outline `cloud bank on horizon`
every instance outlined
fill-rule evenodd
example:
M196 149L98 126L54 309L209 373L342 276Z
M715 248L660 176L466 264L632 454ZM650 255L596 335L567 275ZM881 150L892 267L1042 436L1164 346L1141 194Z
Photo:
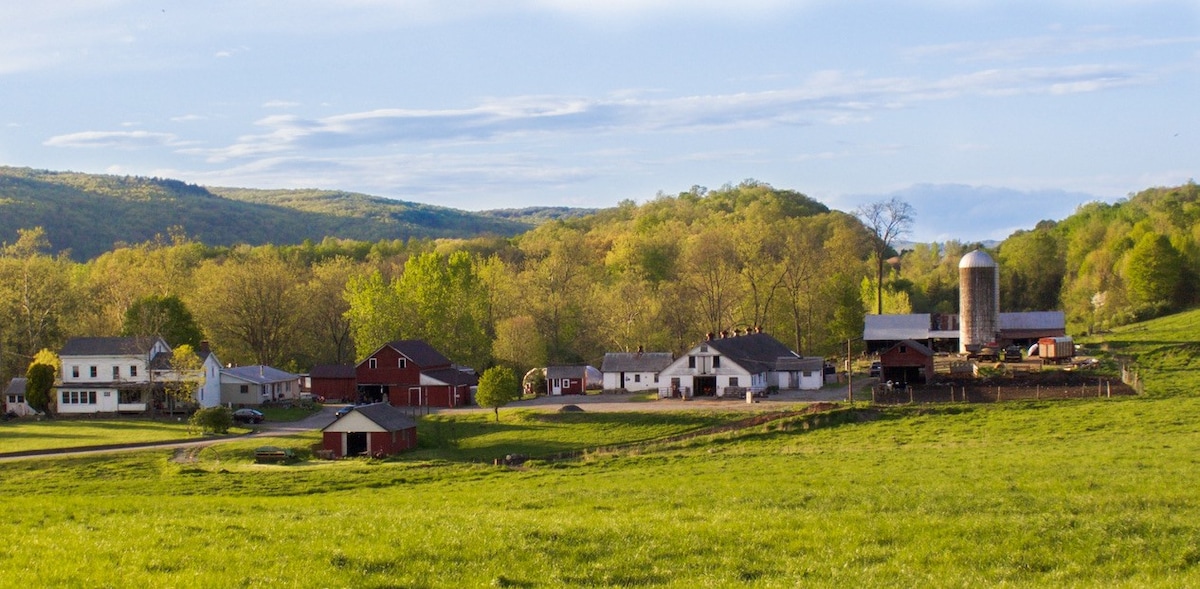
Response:
M1088 200L1114 200L1146 187L1183 183L1194 177L1200 130L1193 104L1200 82L1200 10L1194 1L1054 1L1031 5L987 1L963 3L917 0L879 5L825 1L531 0L512 2L405 0L295 1L290 3L95 1L0 7L0 163L40 168L171 177L202 184L267 188L335 188L468 209L553 205L600 207L750 178L801 191L841 210L893 194L910 199L918 211L915 239L997 239L1044 218L1061 218Z

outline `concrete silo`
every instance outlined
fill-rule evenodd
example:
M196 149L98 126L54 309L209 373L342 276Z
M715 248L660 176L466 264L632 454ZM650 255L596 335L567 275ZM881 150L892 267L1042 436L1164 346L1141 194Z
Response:
M988 254L980 250L975 250L965 255L959 263L960 293L960 352L976 352L987 345L996 342L999 334L999 279L998 266Z

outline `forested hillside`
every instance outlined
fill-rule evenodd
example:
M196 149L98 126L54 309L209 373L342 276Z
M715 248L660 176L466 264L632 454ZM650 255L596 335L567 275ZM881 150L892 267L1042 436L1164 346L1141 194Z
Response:
M520 220L501 219L453 209L334 191L256 191L232 189L210 189L167 179L96 175L0 167L0 242L15 243L18 229L42 227L55 250L69 250L73 259L85 261L121 244L139 243L170 233L185 234L213 246L277 244L295 244L307 239L317 242L328 236L366 241L422 238L469 237L486 234L510 236L527 230L531 225Z
M68 336L113 335L153 323L128 316L130 309L158 308L164 298L176 297L223 360L238 363L259 362L305 370L314 363L351 362L385 341L398 338L425 338L456 361L481 368L498 362L522 369L551 362L598 361L606 351L637 349L681 351L711 332L760 327L804 353L828 353L861 332L860 280L867 274L868 235L854 216L831 210L799 193L749 182L712 191L698 189L637 205L630 202L585 218L548 222L518 237L367 242L331 239L294 245L215 247L181 235L118 247L83 263L53 254L61 248L43 230L27 229L0 251L0 349L5 378L20 373L38 348L57 349Z
M502 363L519 370L562 362L599 363L605 352L637 350L683 352L709 333L762 328L802 354L836 355L862 333L863 317L875 304L873 234L853 215L830 209L800 193L750 181L712 191L699 188L638 204L628 201L589 216L546 222L518 236L462 239L364 241L330 238L294 244L215 246L182 233L112 248L83 263L57 254L63 247L49 232L29 226L0 248L0 380L21 373L39 348L58 349L67 337L117 335L169 323L208 339L224 362L262 363L305 371L316 363L352 363L388 339L424 338L457 362L479 368ZM1088 204L1070 218L1018 232L992 250L1000 264L1002 310L1067 310L1071 332L1107 327L1196 305L1200 260L1200 190L1193 185L1148 190L1114 205ZM884 312L957 312L957 263L977 243L916 244L890 260L885 278ZM173 199L222 200L249 207L264 206L221 199L201 189L145 179L141 199L154 203ZM103 192L63 188L81 200ZM91 218L82 232L109 230ZM296 193L294 206L315 206ZM37 180L5 177L8 185Z
M1002 311L1063 310L1067 314L1069 330L1075 333L1102 330L1171 313L1200 304L1200 187L1191 183L1182 186L1148 189L1113 204L1093 203L1080 207L1075 214L1061 221L1043 221L1032 229L1017 232L991 250L1000 266ZM954 242L943 244L918 244L905 252L889 283L893 312L905 310L955 312L957 308L957 260L973 247Z

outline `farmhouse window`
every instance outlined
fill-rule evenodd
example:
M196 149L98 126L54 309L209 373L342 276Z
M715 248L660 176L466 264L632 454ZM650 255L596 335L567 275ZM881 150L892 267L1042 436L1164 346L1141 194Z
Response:
M74 378L78 378L80 373L79 372L79 366L72 366L72 377Z
M398 359L398 368L402 368L400 369L406 368L406 358L402 357Z
M137 375L137 366L135 365L130 365L129 369L129 373L131 377L136 377Z
M375 358L369 358L368 363L369 369L376 369L377 367L377 359Z
M119 379L120 375L120 373L119 366L113 366L112 369L112 374L113 380L115 380Z
M130 404L142 402L142 396L140 391L134 390L120 390L118 393L118 404Z
M90 365L89 370L90 377L95 378L98 376L98 370L97 366L91 366Z
M715 369L720 367L720 356L714 356L712 359L712 365Z
M688 367L691 368L695 368L696 366L696 357L694 356L689 356L688 363Z
M249 389L248 385L240 385L239 390L240 394L247 394L249 393Z
M899 354L903 354L907 353L907 348L905 345L901 345L900 347L899 345Z
M641 376L640 374L636 374L635 376L634 374L634 382L636 383L640 383L641 381Z
M729 380L729 386L732 387L738 387L739 385L739 378L737 377L730 377Z

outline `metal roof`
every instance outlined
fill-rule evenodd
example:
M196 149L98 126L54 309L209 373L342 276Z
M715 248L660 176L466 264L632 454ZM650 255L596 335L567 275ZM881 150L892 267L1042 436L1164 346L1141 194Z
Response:
M387 431L399 431L417 427L416 421L411 417L401 410L386 403L377 403L373 404L354 407L352 412L340 417L321 430L327 430L335 424L356 412Z
M972 268L996 268L997 264L990 255L981 250L975 250L962 257L959 264L959 269Z
M239 379L258 384L262 384L299 379L299 375L263 365L255 365L224 369L220 372L224 375L229 375Z
M346 365L330 365L317 365L313 366L310 372L310 377L315 378L342 379L352 379L356 378L356 370L354 366Z
M899 341L908 339L915 340L925 340L931 338L931 314L874 315L865 315L864 320L864 332L863 339L867 341ZM957 336L958 331L950 332Z
M618 352L605 353L600 372L610 373L625 372L659 372L667 367L674 359L672 353L654 352L636 352L632 353Z
M773 370L780 358L788 357L799 358L797 354L773 337L763 332L713 339L705 343L751 373L759 373Z
M78 337L67 340L58 356L133 356L148 354L161 339L157 337Z
M1065 330L1065 313L1061 311L1044 311L1040 312L1026 312L1000 313L999 320L1000 331L1011 330Z

